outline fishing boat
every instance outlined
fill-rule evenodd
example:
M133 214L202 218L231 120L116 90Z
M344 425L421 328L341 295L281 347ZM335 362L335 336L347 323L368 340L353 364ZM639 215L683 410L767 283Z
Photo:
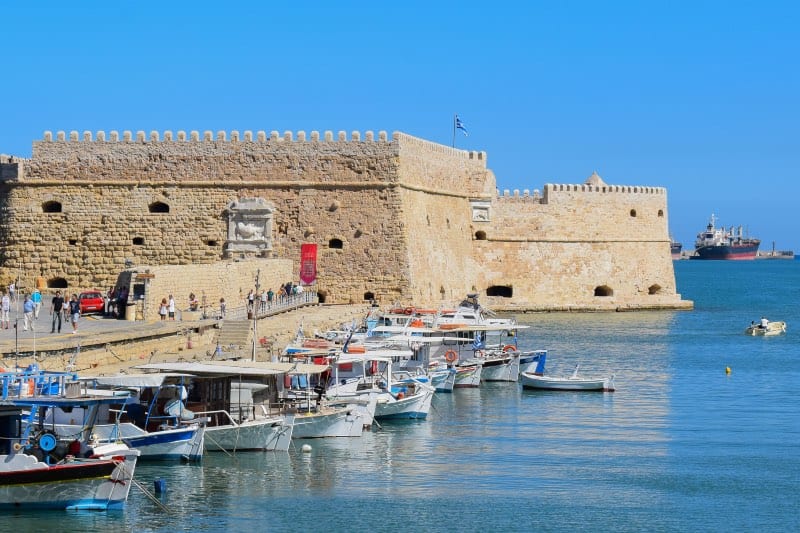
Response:
M598 391L611 392L615 390L614 377L613 375L607 378L586 378L577 376L579 367L577 364L572 375L567 377L555 377L540 375L533 373L527 372L520 374L520 378L523 388L530 389L536 389L566 391Z
M124 442L128 447L141 451L141 460L173 460L198 461L202 459L204 443L204 420L196 418L193 413L184 409L187 391L183 386L175 381L176 377L165 374L139 374L80 378L80 382L87 393L101 393L118 397L116 406L100 411L94 430L96 438L103 442ZM80 431L81 423L74 410L66 411L52 409L47 413L45 422L50 423L58 435L65 436Z
M744 237L742 225L737 228L732 227L728 228L715 226L716 221L714 213L712 214L706 230L698 234L695 244L695 252L691 259L720 260L751 260L756 258L760 243L759 239Z
M786 323L783 321L770 321L766 323L766 328L759 323L751 322L751 325L745 329L745 334L752 336L774 336L784 334L786 331Z
M541 349L537 350L520 352L519 369L520 373L532 373L538 375L543 375L546 362L547 350Z
M179 375L188 392L186 407L194 413L195 417L206 420L204 450L208 452L271 451L289 451L294 425L276 409L271 408L277 400L277 394L273 398L272 391L276 389L277 381L294 366L287 363L265 363L228 360L222 361L153 363L139 366L139 369Z
M81 396L73 376L57 375L60 385L55 386L47 373L2 372L0 376L2 383L2 397L0 401L0 508L12 510L30 509L97 510L121 509L128 497L139 453L120 443L101 444L92 440L95 419L100 410L119 400L113 398ZM83 412L81 430L66 441L60 439L52 428L43 423L42 413L54 408ZM66 386L69 382L69 395Z

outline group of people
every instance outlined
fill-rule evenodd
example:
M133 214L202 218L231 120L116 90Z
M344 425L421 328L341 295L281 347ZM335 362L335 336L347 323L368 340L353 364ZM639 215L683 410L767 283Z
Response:
M290 282L280 286L277 293L271 288L265 291L257 292L251 288L247 296L247 308L248 312L253 312L257 310L262 313L272 308L273 303L285 303L293 296L302 294L304 290L302 285Z
M63 297L60 290L57 290L51 302L50 314L52 322L51 333L61 332L62 325L68 318L72 325L73 333L77 333L78 327L78 322L81 312L77 294L73 294L68 301ZM42 295L38 288L29 295L25 295L22 305L24 331L36 331L36 322L39 318L42 302ZM16 296L12 297L10 289L7 293L4 289L0 298L0 329L10 329L10 318L11 304Z

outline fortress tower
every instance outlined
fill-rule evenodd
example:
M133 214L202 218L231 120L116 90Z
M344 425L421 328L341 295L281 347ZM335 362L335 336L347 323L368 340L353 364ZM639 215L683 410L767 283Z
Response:
M581 185L544 185L543 191L499 192L484 153L458 150L402 134L326 133L231 132L130 133L48 133L34 144L30 160L4 156L0 162L0 279L11 279L21 274L43 278L49 286L102 287L112 286L126 265L216 265L246 260L290 264L296 281L300 246L304 243L318 244L318 290L327 303L362 302L374 298L382 303L403 302L435 306L451 304L468 292L479 292L490 306L509 309L623 309L691 307L676 291L667 221L667 194L664 188L608 185L595 173Z

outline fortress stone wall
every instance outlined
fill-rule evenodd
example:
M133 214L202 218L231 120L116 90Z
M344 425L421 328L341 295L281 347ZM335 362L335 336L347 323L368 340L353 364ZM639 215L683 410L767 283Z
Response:
M607 185L596 175L581 185L545 185L543 193L499 193L485 153L458 150L399 133L296 133L180 132L59 134L34 142L32 158L21 160L4 157L0 164L0 278L44 278L51 287L63 282L72 287L109 287L127 266L172 267L211 287L200 288L216 301L227 292L211 286L223 284L230 290L252 274L236 274L224 265L245 261L277 276L299 277L299 251L302 243L318 244L318 291L327 303L359 303L372 296L384 304L398 301L423 305L447 305L475 290L491 305L511 309L685 308L691 305L677 294L669 249L666 190L656 187L624 187ZM263 207L265 226L233 227L236 207L251 201ZM202 264L231 272L231 280L202 278ZM256 230L260 245L252 249L241 230Z

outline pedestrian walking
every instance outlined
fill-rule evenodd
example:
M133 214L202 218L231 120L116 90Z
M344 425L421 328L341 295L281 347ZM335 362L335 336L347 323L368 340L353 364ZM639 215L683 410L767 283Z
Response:
M10 321L10 307L11 305L9 296L7 295L5 291L2 291L2 297L0 297L0 328L5 329L9 329Z
M78 299L76 294L73 294L70 300L68 305L68 309L70 317L73 330L72 333L77 335L78 325L78 321L81 314Z
M34 305L34 309L33 318L38 321L41 306L42 302L42 297L40 292L38 288L35 288L31 296L31 299Z
M225 318L226 310L226 303L224 298L220 298L219 305L220 303L220 310L221 318Z
M23 303L24 323L23 329L26 331L30 328L33 332L34 326L33 317L35 308L30 296L26 295Z
M51 314L52 318L51 333L55 333L57 328L58 333L61 333L62 321L62 316L64 303L64 299L61 294L61 290L57 290L51 302Z
M169 319L174 321L175 319L176 305L175 300L172 294L170 294L168 300L168 311Z
M16 286L14 282L12 281L13 282L9 284L8 289L10 301L13 303L16 302Z

